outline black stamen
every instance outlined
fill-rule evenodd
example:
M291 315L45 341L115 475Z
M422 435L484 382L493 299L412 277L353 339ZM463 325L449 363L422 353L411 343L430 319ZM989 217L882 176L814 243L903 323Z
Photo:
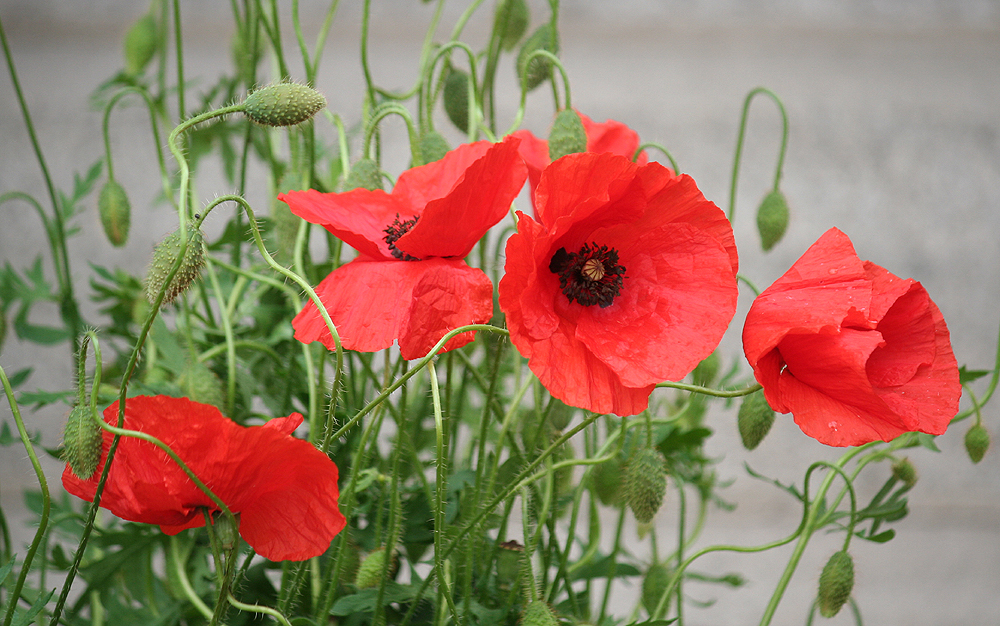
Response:
M384 229L386 235L384 238L389 248L392 255L399 260L408 261L417 261L421 259L412 256L400 250L395 246L395 242L412 228L417 222L420 217L414 217L408 220L400 221L400 217L398 213L391 224Z
M593 243L583 245L578 253L569 253L563 248L557 250L550 261L549 270L559 276L560 288L570 302L575 300L584 307L598 304L603 308L609 307L620 293L626 268L618 263L619 259L617 250Z

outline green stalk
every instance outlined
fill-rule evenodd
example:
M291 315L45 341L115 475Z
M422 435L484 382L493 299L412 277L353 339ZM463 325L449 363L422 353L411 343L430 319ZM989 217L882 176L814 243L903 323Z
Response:
M777 106L782 119L782 137L772 190L777 191L782 173L783 164L787 149L788 129L789 125L787 113L782 102L775 93L765 87L758 87L749 92L744 102L738 135L731 178L729 204L727 215L731 223L734 219L738 174L740 166L750 103L757 94L764 94L771 98Z

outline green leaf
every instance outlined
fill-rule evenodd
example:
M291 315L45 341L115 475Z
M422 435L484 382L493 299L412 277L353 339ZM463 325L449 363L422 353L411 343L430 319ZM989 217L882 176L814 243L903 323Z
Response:
M33 368L30 367L19 370L9 377L9 381L12 388L16 388L25 382L33 372Z
M568 580L571 582L579 580L589 580L597 578L606 578L611 574L612 558L610 555L599 555L578 569L569 573ZM632 564L621 562L616 562L615 565L614 577L640 576L642 572Z
M748 463L744 463L746 471L753 477L770 483L787 492L800 501L804 500L803 496L794 485L786 485L775 479L771 479L753 470Z
M14 321L14 328L17 335L20 339L44 345L54 345L68 341L71 337L71 333L68 329L55 327L32 324L27 318L30 310L30 305L24 304L21 308Z
M13 555L11 559L4 565L0 569L0 584L2 584L10 573L16 561L16 555Z
M936 436L925 433L917 433L917 439L920 445L934 452L942 452L936 445Z
M34 618L45 606L51 598L56 589L52 589L46 594L40 594L30 608L27 611L15 610L15 618L12 622L12 626L25 626L34 623Z
M889 529L875 535L871 535L867 536L861 533L857 533L857 536L863 539L877 543L886 543L895 537L895 530Z
M962 385L969 383L992 373L991 370L968 370L966 365L962 365L959 369L960 381Z
M329 614L336 616L342 616L365 612L370 612L374 610L379 588L366 588L354 594L342 597L336 601ZM386 585L383 601L383 606L388 604L412 600L416 594L416 588L411 585L403 585L390 581Z
M70 404L71 400L77 393L75 390L68 390L52 391L39 390L32 392L23 392L18 397L18 403L25 405L30 405L33 411L50 404L61 403Z

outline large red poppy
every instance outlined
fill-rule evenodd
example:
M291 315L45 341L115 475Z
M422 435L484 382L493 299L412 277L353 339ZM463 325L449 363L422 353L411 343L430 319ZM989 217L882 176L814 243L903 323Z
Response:
M623 123L613 120L602 122L595 122L584 114L578 112L584 127L587 138L587 152L602 153L608 152L632 159L641 144L638 133ZM511 134L521 140L519 151L527 166L529 186L534 195L543 170L551 163L547 140L539 138L525 128ZM640 165L648 163L648 156L644 150L635 161Z
M961 390L957 366L944 319L920 283L910 279L903 280L879 266L859 259L848 236L834 227L817 240L790 269L755 300L747 316L743 336L745 354L772 409L791 414L804 433L825 444L835 446L859 445L877 440L888 441L907 431L943 434L958 409Z
M518 212L518 232L507 241L506 272L499 285L499 305L505 313L511 340L550 393L570 405L594 411L629 415L644 411L655 383L682 378L715 349L734 313L737 299L737 254L731 227L721 209L705 199L689 175L678 176L656 162L641 166L624 157L612 154L578 153L558 159L543 172L534 198L539 221Z
M463 260L487 230L503 218L525 181L526 169L517 151L519 140L509 137L498 145L483 141L458 147L440 160L403 172L391 193L358 189L343 193L321 193L315 190L293 191L279 196L297 216L322 226L357 250L360 256L331 273L315 290L333 321L345 348L362 351L375 351L389 347L397 339L404 359L422 358L449 331L461 326L489 321L493 311L493 284L483 271L468 266ZM295 337L305 343L318 340L333 350L333 339L316 306L310 301L294 319ZM444 351L460 347L473 340L474 332L458 334L445 345Z
M139 396L126 400L124 428L150 434L168 445L209 488L239 517L239 533L257 553L271 560L303 560L322 554L346 522L338 507L338 468L327 456L307 442L290 436L304 418L299 414L273 419L262 426L244 427L223 416L214 406L197 403L188 399L163 396ZM120 440L101 499L101 506L125 520L159 525L167 535L204 525L203 507L215 512L218 508L164 452L152 444L130 436ZM101 462L93 476L81 480L67 465L61 477L67 492L92 502L113 436L105 430ZM118 402L103 411L108 424L117 424Z

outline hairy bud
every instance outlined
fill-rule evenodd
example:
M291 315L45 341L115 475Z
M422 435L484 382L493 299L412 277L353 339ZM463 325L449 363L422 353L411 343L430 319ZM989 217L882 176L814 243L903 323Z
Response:
M518 54L516 67L519 81L523 78L528 92L534 89L551 76L552 68L551 60L538 56L530 59L532 53L538 50L545 50L553 54L558 54L559 48L558 39L549 24L544 24L529 36L522 46Z
M199 276L204 263L204 236L194 223L189 223L187 227L188 243L180 266L165 290L163 304L168 304L189 287ZM145 282L147 298L151 304L155 303L157 296L164 285L171 269L179 256L182 242L179 228L162 240L155 248L147 273Z
M98 211L105 232L109 240L114 246L119 247L126 243L130 226L130 204L124 189L116 180L110 178L101 189L98 200Z
M774 190L765 197L758 209L756 220L763 250L768 251L780 241L787 229L789 221L789 209L784 195L779 190Z
M424 163L430 163L439 160L444 157L451 148L446 140L441 134L436 131L427 131L420 136L419 145Z
M360 563L355 579L355 585L358 590L362 589L375 587L379 584L386 561L387 556L385 547L381 547L368 554ZM388 574L390 578L394 575L396 567L396 556L394 550L389 564Z
M966 433L964 440L965 446L968 454L973 463L979 463L985 455L990 445L990 437L988 431L981 423L977 423L970 428Z
M909 459L904 457L896 461L892 465L892 473L894 477L909 487L913 487L916 483L918 479L918 474L913 464Z
M349 191L355 189L361 188L370 190L383 189L380 169L377 163L373 159L367 158L362 158L353 165L344 183L344 191Z
M259 89L248 95L244 103L244 114L256 123L269 126L292 126L307 121L326 106L326 98L313 88L297 83L275 83Z
M522 613L521 622L522 626L558 626L559 623L553 611L545 601L541 599L536 599L529 602Z
M840 551L833 554L823 569L819 579L818 601L820 614L825 617L829 618L836 615L849 598L854 585L854 573L853 560L847 552Z
M548 138L549 159L554 161L568 154L585 152L587 148L587 140L586 133L579 114L574 109L565 109L557 115Z
M530 20L529 11L526 0L501 0L497 5L494 23L494 31L500 38L500 44L502 49L509 51L513 49L523 36L527 29Z
M468 90L470 79L469 74L459 69L451 68L446 77L442 95L444 108L448 119L460 130L464 132L468 130L469 101Z
M762 390L758 390L744 398L738 413L738 427L744 446L749 450L755 449L768 433L775 419L775 414L773 410L768 404Z
M136 75L142 72L155 55L158 43L158 31L155 19L151 13L147 13L134 23L127 32L124 41L124 52L126 71L129 75Z
M623 489L625 502L629 505L638 521L644 524L651 521L662 504L665 495L667 474L663 455L657 450L651 447L643 447L636 450L625 469Z
M96 470L101 457L102 449L102 439L101 428L94 420L90 406L86 404L79 404L70 411L65 428L63 438L63 460L68 463L73 473L81 479L85 480L90 478Z

